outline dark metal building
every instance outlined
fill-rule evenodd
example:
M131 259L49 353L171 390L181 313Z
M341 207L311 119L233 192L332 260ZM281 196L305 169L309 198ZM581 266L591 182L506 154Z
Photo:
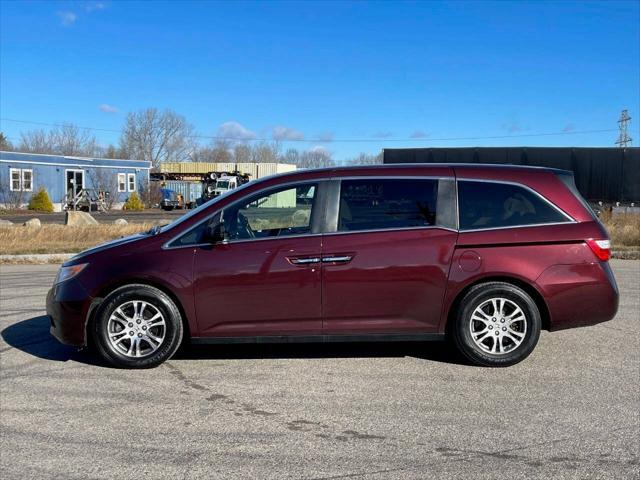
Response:
M577 188L587 200L594 202L602 201L608 203L620 202L626 204L640 201L640 148L604 148L594 147L580 148L558 147L474 147L470 148L392 148L383 150L383 164L404 163L471 163L524 165L556 168L573 171Z

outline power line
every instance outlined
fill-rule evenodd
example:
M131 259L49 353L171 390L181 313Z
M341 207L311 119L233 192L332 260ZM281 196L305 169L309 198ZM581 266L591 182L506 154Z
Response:
M618 121L619 129L619 135L617 141L614 143L621 148L624 148L632 145L632 138L628 135L627 131L631 118L628 114L628 110L624 109L621 113L620 117Z
M446 141L488 140L497 139L522 138L586 134L603 133L617 131L617 129L594 129L596 130L567 131L509 135L477 136L455 137L427 138L359 138L361 139L351 138L333 139L330 141L325 141L318 139L301 139L281 140L279 141L310 143L373 143L396 142L423 142ZM191 135L187 138L193 138L214 140L229 141L251 142L260 141L276 141L276 139L264 137L263 138L255 137L250 138L242 137L218 136L196 135ZM69 124L58 124L14 119L3 117L0 120L17 123L54 127L62 127ZM92 127L88 127L73 125L79 129L104 132L121 133L121 130Z

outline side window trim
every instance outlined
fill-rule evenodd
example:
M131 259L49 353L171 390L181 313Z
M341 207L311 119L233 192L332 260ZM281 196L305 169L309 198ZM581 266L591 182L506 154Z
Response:
M326 194L323 191L329 182L327 178L304 180L275 185L259 190L248 196L243 196L230 203L223 208L215 211L186 230L176 235L162 245L162 249L192 248L207 245L202 243L185 245L170 245L175 241L212 219L216 215L221 212L224 216L224 211L237 205L243 203L249 203L254 199L284 189L294 188L301 185L312 184L316 184L318 192L315 194L313 211L317 211L317 215L312 212L311 225L311 232L309 233L272 237L244 239L225 240L224 244L231 244L260 241L275 240L281 240L304 237L319 236L323 234L322 227L324 223L324 209L319 208L323 199ZM321 229L316 232L316 228Z
M517 182L502 180L482 179L463 177L456 178L456 187L457 219L459 232L470 232L496 230L519 228L529 228L533 227L577 223L576 220L544 196L532 188L524 184ZM522 188L533 194L546 204L566 218L566 221L558 222L537 223L517 225L493 227L486 227L469 229L461 227L459 203L460 204L459 190L458 186L460 182L473 182L512 185Z

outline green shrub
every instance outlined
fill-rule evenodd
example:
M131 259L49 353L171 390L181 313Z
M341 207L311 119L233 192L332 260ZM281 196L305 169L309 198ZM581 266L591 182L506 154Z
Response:
M124 208L126 210L142 210L144 209L144 205L142 201L136 192L132 192L131 194L125 203Z
M41 187L35 194L33 194L28 205L28 209L31 210L50 213L54 211L53 205L45 188Z

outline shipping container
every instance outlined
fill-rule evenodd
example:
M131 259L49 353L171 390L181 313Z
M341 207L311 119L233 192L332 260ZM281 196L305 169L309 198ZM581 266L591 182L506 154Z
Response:
M257 163L257 172L255 178L260 178L281 173L284 173L296 170L296 165L277 163Z
M180 181L172 180L162 182L163 187L176 192L177 194L182 195L185 205L192 203L195 204L197 200L202 196L203 186L204 185L200 182Z
M238 171L241 173L250 175L251 179L255 179L276 174L288 172L296 170L296 165L279 163L241 163L219 162L163 162L160 166L161 173L188 174L205 174L211 172L231 172Z

